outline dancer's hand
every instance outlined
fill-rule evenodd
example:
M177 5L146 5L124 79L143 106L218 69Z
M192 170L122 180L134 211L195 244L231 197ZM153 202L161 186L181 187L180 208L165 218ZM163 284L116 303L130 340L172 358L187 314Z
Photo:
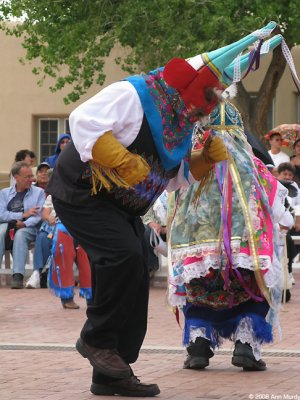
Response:
M198 151L192 153L190 164L190 170L194 178L199 181L200 180L209 174L210 170L214 167L215 163L225 160L229 157L227 151L222 139L218 137L209 137L206 141L204 146L202 150Z
M140 156L130 152L115 138L111 131L110 131L99 137L93 147L92 152L93 161L106 169L112 169L116 171L117 175L130 187L144 180L150 172L150 168L146 161Z
M227 159L228 157L227 149L226 148L223 141L220 137L210 137L206 142L203 149L203 156L207 161L208 163L213 164Z

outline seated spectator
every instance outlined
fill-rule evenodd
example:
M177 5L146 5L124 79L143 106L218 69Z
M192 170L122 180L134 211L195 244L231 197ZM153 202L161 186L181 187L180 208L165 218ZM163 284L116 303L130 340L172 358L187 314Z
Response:
M167 193L165 190L161 195L154 204L143 217L143 221L145 228L145 237L148 253L147 262L149 274L151 278L152 278L159 267L159 261L156 253L150 243L151 231L152 229L156 231L158 235L160 235L163 240L166 241L167 227L166 229L167 221Z
M11 250L13 259L13 272L11 288L16 289L23 288L23 281L28 250L30 243L35 241L37 232L41 219L41 210L45 200L44 190L33 185L32 186L33 178L32 170L26 162L22 161L14 164L11 170L11 175L15 178L16 184L0 191L0 259L1 261L5 250Z
M280 134L281 133L274 133L270 135L269 139L270 149L268 152L270 155L274 163L275 167L279 167L277 166L282 163L289 162L290 158L286 153L281 150L282 142L282 138Z
M45 190L46 187L49 181L49 171L50 167L48 163L44 162L43 162L39 164L36 171L36 177L35 186L39 187Z
M26 149L24 149L18 151L15 156L15 162L23 161L27 163L29 166L33 167L36 161L36 157L34 152L30 150Z
M35 244L33 260L33 272L25 286L28 289L43 288L47 288L47 271L43 272L45 266L51 255L51 251L53 234L55 223L55 215L51 215L47 206L47 198L43 207L42 216L42 224L37 234Z
M279 164L277 168L277 179L281 181L283 184L288 183L293 187L294 196L289 195L288 199L289 205L293 207L297 205L300 205L300 191L297 184L294 180L295 176L295 167L289 162L285 162L280 164Z
M31 167L33 172L34 178L35 181L36 167L34 167L36 161L36 157L34 152L30 150L26 149L21 149L23 150L19 150L15 155L15 157L14 162L18 162L23 161ZM15 183L13 176L10 173L10 186L13 186Z
M42 211L42 224L37 234L34 250L33 263L33 272L26 284L25 287L30 289L37 288L47 288L47 273L42 272L50 256L51 252L52 239L55 222L55 212L51 212L52 202L50 199L50 205L46 198ZM37 180L35 185L44 189L49 181L49 172L52 171L47 163L43 162L37 168Z
M64 148L70 141L71 140L71 136L68 134L61 134L57 142L54 155L48 157L45 161L46 162L49 164L50 168L54 168L56 161L60 153Z

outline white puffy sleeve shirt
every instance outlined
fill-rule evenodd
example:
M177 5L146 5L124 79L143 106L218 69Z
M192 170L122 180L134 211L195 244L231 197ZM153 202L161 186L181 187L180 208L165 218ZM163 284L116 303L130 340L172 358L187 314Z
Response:
M79 106L70 114L69 121L72 138L75 146L80 155L81 160L85 162L92 159L92 150L95 143L105 132L111 131L117 140L126 147L133 143L139 132L142 124L144 113L138 94L132 84L127 81L119 81L108 86ZM166 190L171 191L175 190L182 186L187 186L195 181L191 174L189 174L190 183L185 179L184 174L183 162L182 161L177 176L170 180Z

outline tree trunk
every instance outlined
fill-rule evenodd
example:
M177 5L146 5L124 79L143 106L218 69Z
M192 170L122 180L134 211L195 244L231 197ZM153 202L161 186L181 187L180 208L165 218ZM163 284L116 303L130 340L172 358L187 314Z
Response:
M276 93L277 88L286 66L286 61L279 46L272 52L272 59L256 98L252 98L246 90L242 82L239 82L237 86L238 92L235 101L242 115L245 128L255 135L259 138L267 133L267 116L268 110Z

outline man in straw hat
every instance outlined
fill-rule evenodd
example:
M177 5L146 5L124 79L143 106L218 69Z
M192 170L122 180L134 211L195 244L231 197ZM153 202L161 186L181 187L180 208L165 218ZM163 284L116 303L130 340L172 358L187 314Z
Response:
M272 22L265 27L228 46L187 60L174 58L164 67L153 71L146 75L132 76L108 86L74 110L69 117L73 142L68 144L58 160L51 180L48 186L57 213L68 230L87 252L92 270L92 304L87 307L87 319L76 345L80 354L89 360L93 368L91 392L97 395L119 395L148 397L157 395L160 391L156 384L143 384L135 377L130 365L136 361L146 333L149 281L145 257L146 249L141 218L164 190L171 191L179 187L204 178L217 162L228 157L221 138L212 139L201 153L190 159L191 141L194 124L209 114L219 101L218 95L234 81L242 79L236 71L241 72L245 63L250 70L257 56L261 53L262 46L236 60L238 56L252 44L270 35L276 24Z

